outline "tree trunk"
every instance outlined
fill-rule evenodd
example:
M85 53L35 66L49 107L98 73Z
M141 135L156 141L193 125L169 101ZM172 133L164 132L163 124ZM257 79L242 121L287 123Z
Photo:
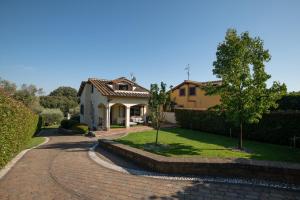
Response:
M156 131L156 146L158 142L158 136L159 128L157 128Z
M244 123L240 122L240 129L239 142L238 148L241 149L243 148L242 140L243 134L243 124Z

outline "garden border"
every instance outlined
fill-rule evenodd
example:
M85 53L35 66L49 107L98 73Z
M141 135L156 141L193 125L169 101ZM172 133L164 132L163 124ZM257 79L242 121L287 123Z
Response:
M246 159L229 159L211 158L189 157L182 158L176 157L166 157L148 152L106 139L99 139L98 142L101 147L107 150L131 161L139 166L151 171L173 175L191 175L212 176L229 177L240 178L255 179L259 178L265 180L282 182L284 183L300 185L300 164L272 161L265 161Z

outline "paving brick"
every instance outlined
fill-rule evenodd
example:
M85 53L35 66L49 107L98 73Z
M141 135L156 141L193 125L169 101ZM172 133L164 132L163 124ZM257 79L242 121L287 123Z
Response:
M118 199L122 200L129 199L300 199L300 194L294 191L281 190L243 185L239 185L215 183L204 183L188 181L163 180L137 176L118 172L107 169L100 166L90 159L87 152L88 148L95 142L95 139L91 139L81 136L75 136L59 135L53 129L42 134L51 138L50 142L36 149L29 151L11 170L4 178L0 180L0 199L3 200L28 200L35 199L42 200L55 199L59 200L64 199Z

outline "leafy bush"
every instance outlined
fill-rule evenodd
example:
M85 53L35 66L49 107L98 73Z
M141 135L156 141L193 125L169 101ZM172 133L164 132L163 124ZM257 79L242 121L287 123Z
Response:
M70 129L73 125L78 124L78 121L76 121L71 119L69 120L65 119L61 121L61 127L66 129Z
M89 133L88 132L89 130L87 125L82 123L78 123L74 125L71 127L71 131L72 130L78 133L83 134Z
M41 112L40 116L41 115L43 121L43 125L47 125L46 126L50 125L59 124L63 118L64 117L62 112L60 111L62 110L56 109L45 109Z
M40 129L39 124L39 117L23 104L17 101L12 98L7 96L0 90L0 125L1 123L0 130L0 169L14 156L23 148L25 144L29 142L30 138L34 135L34 133Z
M244 127L244 138L259 141L277 144L286 145L291 145L291 138L295 136L300 137L300 112L273 112L268 114L265 114L258 124L249 124ZM239 132L238 128L233 126L225 120L225 116L219 115L215 112L211 111L205 111L181 109L176 109L175 112L176 119L178 123L181 127L191 129L229 136L237 137Z

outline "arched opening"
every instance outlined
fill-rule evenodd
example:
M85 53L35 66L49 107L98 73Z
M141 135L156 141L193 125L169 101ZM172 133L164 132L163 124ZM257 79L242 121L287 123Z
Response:
M123 128L125 127L126 113L126 106L122 104L118 103L117 103L112 106L111 105L110 114L110 128Z

